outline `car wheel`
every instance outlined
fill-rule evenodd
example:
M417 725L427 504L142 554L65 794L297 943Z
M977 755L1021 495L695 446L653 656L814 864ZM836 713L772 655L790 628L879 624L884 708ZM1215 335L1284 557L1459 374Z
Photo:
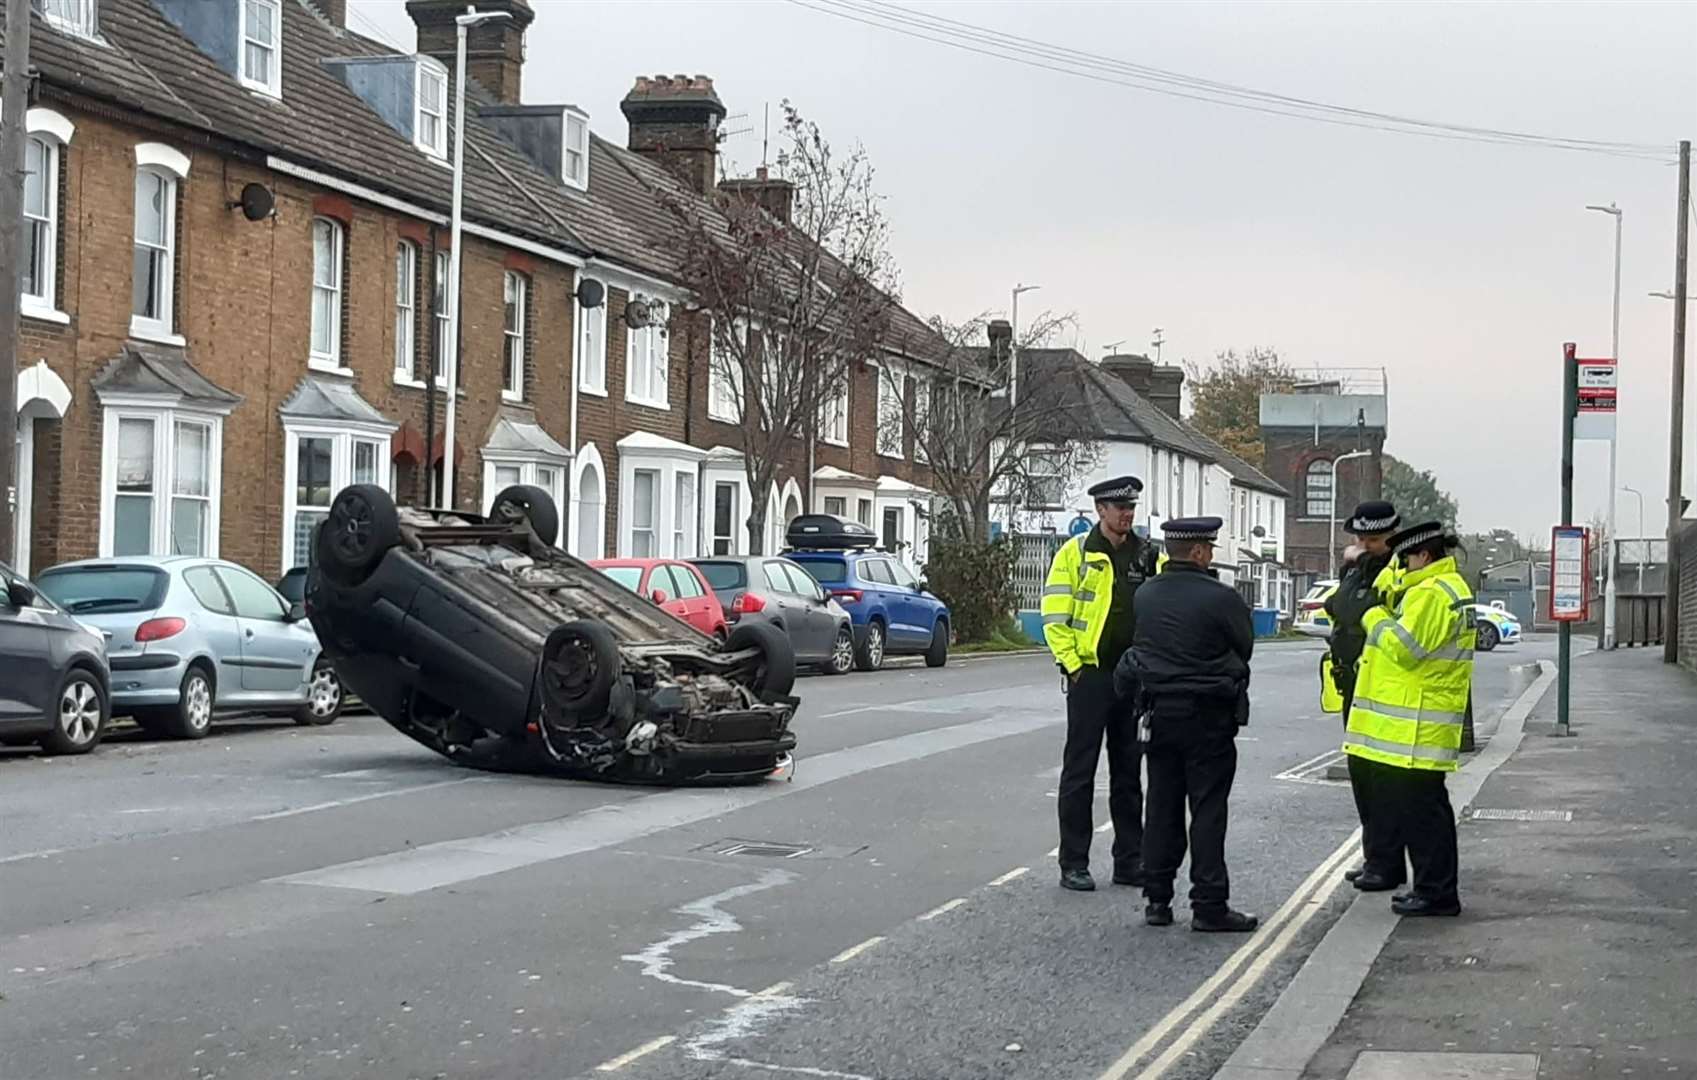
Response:
M593 620L574 620L557 626L550 634L544 646L542 668L544 705L552 712L598 715L606 710L611 691L621 669L618 647L612 632L601 622Z
M339 677L328 660L320 657L315 664L309 684L307 702L295 713L295 723L304 726L325 726L333 723L339 718L344 704L345 692Z
M868 623L865 633L855 655L856 667L862 671L874 671L881 668L885 652L885 632L883 622L874 620Z
M832 675L843 675L852 670L855 662L855 651L851 626L845 625L839 628L834 644L830 660L824 667L824 673Z
M949 653L949 624L945 619L939 619L934 626L931 642L924 656L927 667L938 668L946 665Z
M786 635L772 624L753 622L744 622L737 625L731 633L726 647L733 652L748 649L756 650L760 656L749 681L750 688L762 698L788 695L794 686L796 667L794 648Z
M86 671L75 669L67 674L58 694L55 726L41 739L41 746L48 754L84 754L95 748L103 736L107 712L105 694L96 679Z
M194 664L186 672L180 687L179 700L169 719L168 733L177 738L190 739L204 738L209 732L214 711L215 693L212 678L203 667Z
M545 545L553 545L557 539L559 526L558 510L551 495L543 488L531 485L512 485L502 490L493 501L490 516L491 520L515 523L525 522Z
M358 484L345 488L336 495L326 519L319 529L316 547L318 558L326 573L333 579L345 585L354 585L362 581L387 550L400 542L400 527L395 503L388 493L376 485Z
M1487 623L1481 623L1477 628L1477 641L1476 646L1478 651L1489 652L1494 650L1499 642L1499 635L1494 625Z

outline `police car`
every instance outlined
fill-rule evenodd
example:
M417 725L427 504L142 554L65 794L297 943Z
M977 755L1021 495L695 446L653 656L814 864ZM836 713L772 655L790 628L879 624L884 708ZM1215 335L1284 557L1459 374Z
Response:
M1315 583L1299 601L1293 628L1300 633L1321 638L1329 637L1332 627L1331 619L1324 607L1326 600L1339 588L1340 580L1323 580Z
M1518 619L1501 606L1499 601L1491 605L1475 604L1473 608L1477 623L1477 637L1476 650L1484 652L1492 651L1499 644L1518 644L1522 637L1522 626Z

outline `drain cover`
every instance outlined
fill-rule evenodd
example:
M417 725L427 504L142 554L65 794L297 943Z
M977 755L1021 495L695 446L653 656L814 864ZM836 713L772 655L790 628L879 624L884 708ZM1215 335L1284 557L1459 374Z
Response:
M753 856L771 858L795 858L808 854L813 848L792 844L765 842L734 841L717 849L716 853L722 855Z
M1539 822L1571 822L1573 812L1564 810L1505 809L1475 809L1470 816L1476 820Z

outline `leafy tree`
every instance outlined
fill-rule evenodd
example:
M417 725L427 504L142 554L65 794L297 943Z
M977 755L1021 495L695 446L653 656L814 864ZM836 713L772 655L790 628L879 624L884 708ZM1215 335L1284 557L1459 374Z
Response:
M1406 526L1436 519L1453 528L1458 516L1458 507L1455 499L1440 488L1433 473L1429 471L1416 471L1413 467L1389 454L1383 454L1383 497L1394 505Z
M1185 364L1191 389L1192 409L1190 421L1207 435L1239 457L1258 467L1264 465L1264 452L1259 419L1259 403L1261 394L1287 391L1297 380L1296 372L1271 348L1255 347L1240 355L1234 349L1219 353L1211 366L1205 368L1191 363Z
M938 529L933 531L925 573L929 588L949 605L956 640L963 643L983 641L994 637L1017 607L1018 599L1013 587L1013 573L1017 550L1012 540L1005 536L990 542L963 536L958 529Z

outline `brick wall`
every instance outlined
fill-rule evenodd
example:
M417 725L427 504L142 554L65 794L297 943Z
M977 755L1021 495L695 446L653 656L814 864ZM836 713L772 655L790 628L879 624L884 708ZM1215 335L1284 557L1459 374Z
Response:
M1679 542L1679 597L1677 635L1677 656L1680 663L1697 673L1697 523L1686 528Z
M394 384L395 249L402 235L429 236L427 226L386 210L332 196L305 183L56 104L76 125L74 140L65 150L60 307L72 317L69 327L24 319L19 358L24 367L43 357L72 390L73 400L64 421L38 422L32 539L34 568L98 553L101 493L101 410L90 382L119 351L130 325L135 143L161 140L191 155L191 169L182 186L177 235L177 319L189 359L203 375L244 398L224 422L220 555L274 578L282 562L285 436L278 410L308 371L312 261L311 222L317 212L342 220L347 233L342 357L360 394L394 421L425 430L425 393ZM525 385L540 424L560 443L567 443L572 279L570 268L520 257L482 241L468 240L462 273L463 381L457 421L456 503L481 507L481 446L500 406L503 369L503 273L511 267L529 274L532 358ZM276 194L276 217L253 223L225 206L250 181L265 184ZM430 345L429 243L420 252L417 349L422 374ZM442 432L445 405L439 393L436 431Z
M1306 516L1306 481L1308 468L1314 461L1331 459L1358 448L1356 430L1320 429L1318 446L1312 428L1302 429L1263 429L1265 460L1263 471L1293 494L1286 503L1285 534L1287 563L1293 571L1323 574L1327 571L1328 523L1324 516L1313 518ZM1383 433L1368 433L1365 448L1375 451L1373 457L1346 461L1338 466L1334 496L1339 524L1335 535L1339 553L1352 540L1340 523L1358 501L1379 498L1381 490Z

